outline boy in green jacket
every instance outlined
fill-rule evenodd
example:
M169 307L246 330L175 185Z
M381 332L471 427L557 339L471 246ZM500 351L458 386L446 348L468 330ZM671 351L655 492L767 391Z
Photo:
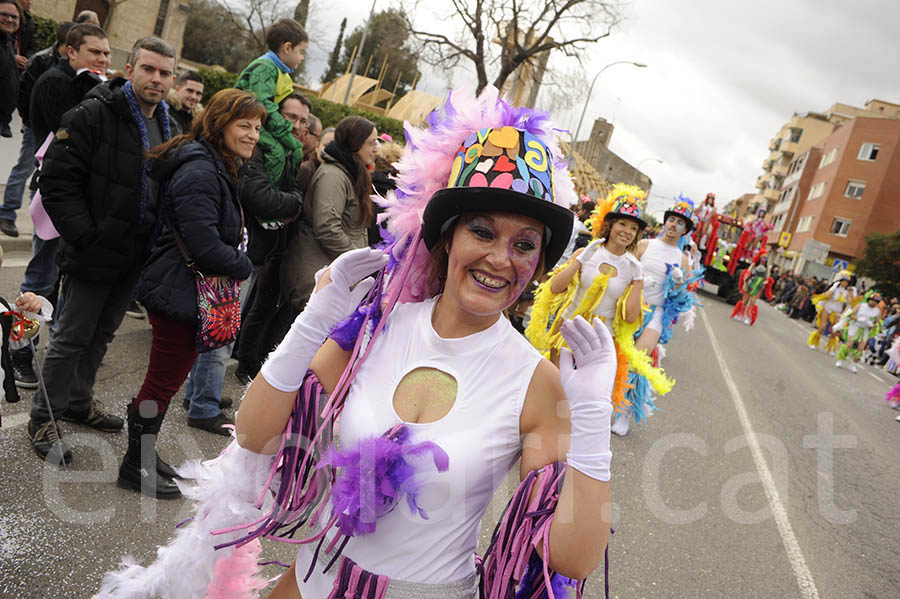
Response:
M286 158L292 155L297 164L302 158L302 144L292 133L295 125L279 114L279 103L294 91L291 75L304 59L308 43L308 35L298 22L290 18L280 18L271 25L266 34L266 41L269 51L249 64L240 74L234 87L256 94L258 100L265 106L268 117L260 136L259 143L265 153L267 173L273 185L280 181Z

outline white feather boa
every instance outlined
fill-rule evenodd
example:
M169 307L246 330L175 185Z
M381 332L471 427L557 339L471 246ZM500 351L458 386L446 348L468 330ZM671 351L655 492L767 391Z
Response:
M197 460L190 461L177 470L180 475L195 480L177 481L182 493L194 501L193 519L177 530L169 545L158 547L156 560L146 567L138 565L133 557L125 555L118 570L105 574L100 590L93 599L201 599L206 597L217 561L230 558L234 550L230 547L216 552L213 546L233 540L246 534L246 530L212 536L211 531L224 529L256 521L271 509L272 499L267 495L263 508L257 508L255 504L269 474L275 456L255 454L242 448L233 441L218 458L201 463Z

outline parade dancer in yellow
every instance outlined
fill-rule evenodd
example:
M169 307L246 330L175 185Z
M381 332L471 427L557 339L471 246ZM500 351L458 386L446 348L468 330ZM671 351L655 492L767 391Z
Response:
M635 349L633 335L641 325L643 276L643 268L631 251L635 248L646 223L642 218L642 204L647 194L636 186L617 184L604 202L598 203L589 222L594 240L585 249L576 251L569 261L551 273L551 277L538 288L526 336L536 348L548 355L553 362L558 360L559 350L566 345L560 333L561 323L580 315L587 319L598 317L612 333L616 343L618 365L612 403L617 412L623 412L628 404L625 398L629 367L646 372L660 393L666 393L673 385L662 372L652 367L649 357Z
M838 278L825 293L813 296L812 300L817 307L817 329L811 333L807 343L809 349L813 350L817 349L822 336L826 334L827 329L831 324L832 330L825 347L825 351L832 355L836 354L839 343L839 335L834 330L834 326L846 308L852 305L856 297L856 289L850 285L850 272L842 271L838 276Z

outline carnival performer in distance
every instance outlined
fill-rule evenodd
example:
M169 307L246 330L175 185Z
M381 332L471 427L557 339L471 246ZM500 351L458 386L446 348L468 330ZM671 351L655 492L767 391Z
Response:
M755 324L758 316L758 306L755 304L764 291L767 298L771 300L772 296L772 286L774 282L770 274L770 266L768 262L768 253L764 250L760 250L754 255L751 265L741 273L738 283L741 296L732 313L731 318L739 321L749 326Z
M560 355L561 371L535 351L502 314L545 268L559 259L571 235L574 191L545 113L510 106L489 86L477 98L464 92L452 93L442 108L428 118L429 129L406 128L408 143L398 166L398 189L386 199L387 224L394 240L384 252L365 248L345 253L317 275L316 291L250 386L236 417L237 438L215 465L192 469L200 484L184 492L199 501L193 518L147 570L133 564L107 577L99 597L150 596L187 598L225 596L223 589L260 588L241 566L257 562L260 536L301 544L300 555L269 596L273 598L461 599L557 596L565 585L582 587L582 580L602 561L609 531L611 394L616 365L612 339L603 324L578 318L561 326L569 348ZM516 463L522 480L480 565L476 558L480 523L496 489ZM311 538L299 539L304 525L313 529ZM557 504L566 510L566 518L556 517ZM339 421L339 443L330 444Z
M850 283L851 274L847 271L842 271L834 282L825 293L811 297L817 309L817 328L810 335L807 344L811 350L816 350L823 335L827 335L825 351L832 355L836 355L839 344L839 335L835 328L836 323L847 308L853 304L856 298L856 290Z
M716 195L710 191L706 196L702 204L695 212L693 216L697 224L692 235L698 247L706 247L706 241L704 238L710 235L714 219L718 216L715 204Z
M864 297L864 301L859 303L848 311L842 318L846 323L845 341L838 352L835 367L841 368L849 356L848 370L854 374L858 372L857 364L861 358L869 339L879 333L883 314L879 304L882 299L881 294L876 290L871 290ZM840 322L837 328L843 328Z
M613 403L616 413L623 413L627 410L626 387L629 365L650 374L662 393L667 392L672 386L662 373L651 367L649 359L635 350L634 333L641 324L643 269L637 258L631 253L636 247L646 224L642 217L642 206L646 193L638 187L619 183L615 185L604 201L597 204L589 220L593 239L588 246L575 252L568 262L558 268L538 287L526 336L536 348L556 362L561 349L566 346L566 340L560 333L561 325L579 315L586 319L599 318L611 332L616 343L618 365L616 383L613 392Z
M674 326L680 315L691 311L696 301L696 285L702 271L691 269L690 261L684 249L693 225L693 204L689 198L680 195L674 205L664 213L663 233L655 239L639 241L636 250L645 274L644 301L649 307L649 313L645 314L642 326L635 332L635 345L637 350L658 364L660 360L656 345L668 343L673 333ZM644 421L649 412L654 409L651 391L652 383L643 373L632 370L628 377L629 388L625 397L630 409L618 414L611 431L621 436L627 435L632 417L638 422Z

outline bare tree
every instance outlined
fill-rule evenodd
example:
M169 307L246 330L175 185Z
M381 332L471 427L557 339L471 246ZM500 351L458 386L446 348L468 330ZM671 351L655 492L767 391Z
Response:
M492 83L499 89L516 69L526 63L535 63L543 53L556 50L579 61L584 51L588 46L609 36L622 19L620 0L449 0L444 14L435 14L439 23L457 22L462 28L458 35L448 34L446 28L417 27L410 18L410 30L422 45L425 59L433 65L452 68L462 61L470 61L477 76L477 92L489 84L488 66L498 64L498 69ZM422 0L413 0L413 4L404 11L408 17L422 10Z
M252 46L253 50L259 54L264 54L268 50L265 40L266 28L280 17L293 15L290 5L279 0L214 0L225 9L235 27L244 32L248 44Z

